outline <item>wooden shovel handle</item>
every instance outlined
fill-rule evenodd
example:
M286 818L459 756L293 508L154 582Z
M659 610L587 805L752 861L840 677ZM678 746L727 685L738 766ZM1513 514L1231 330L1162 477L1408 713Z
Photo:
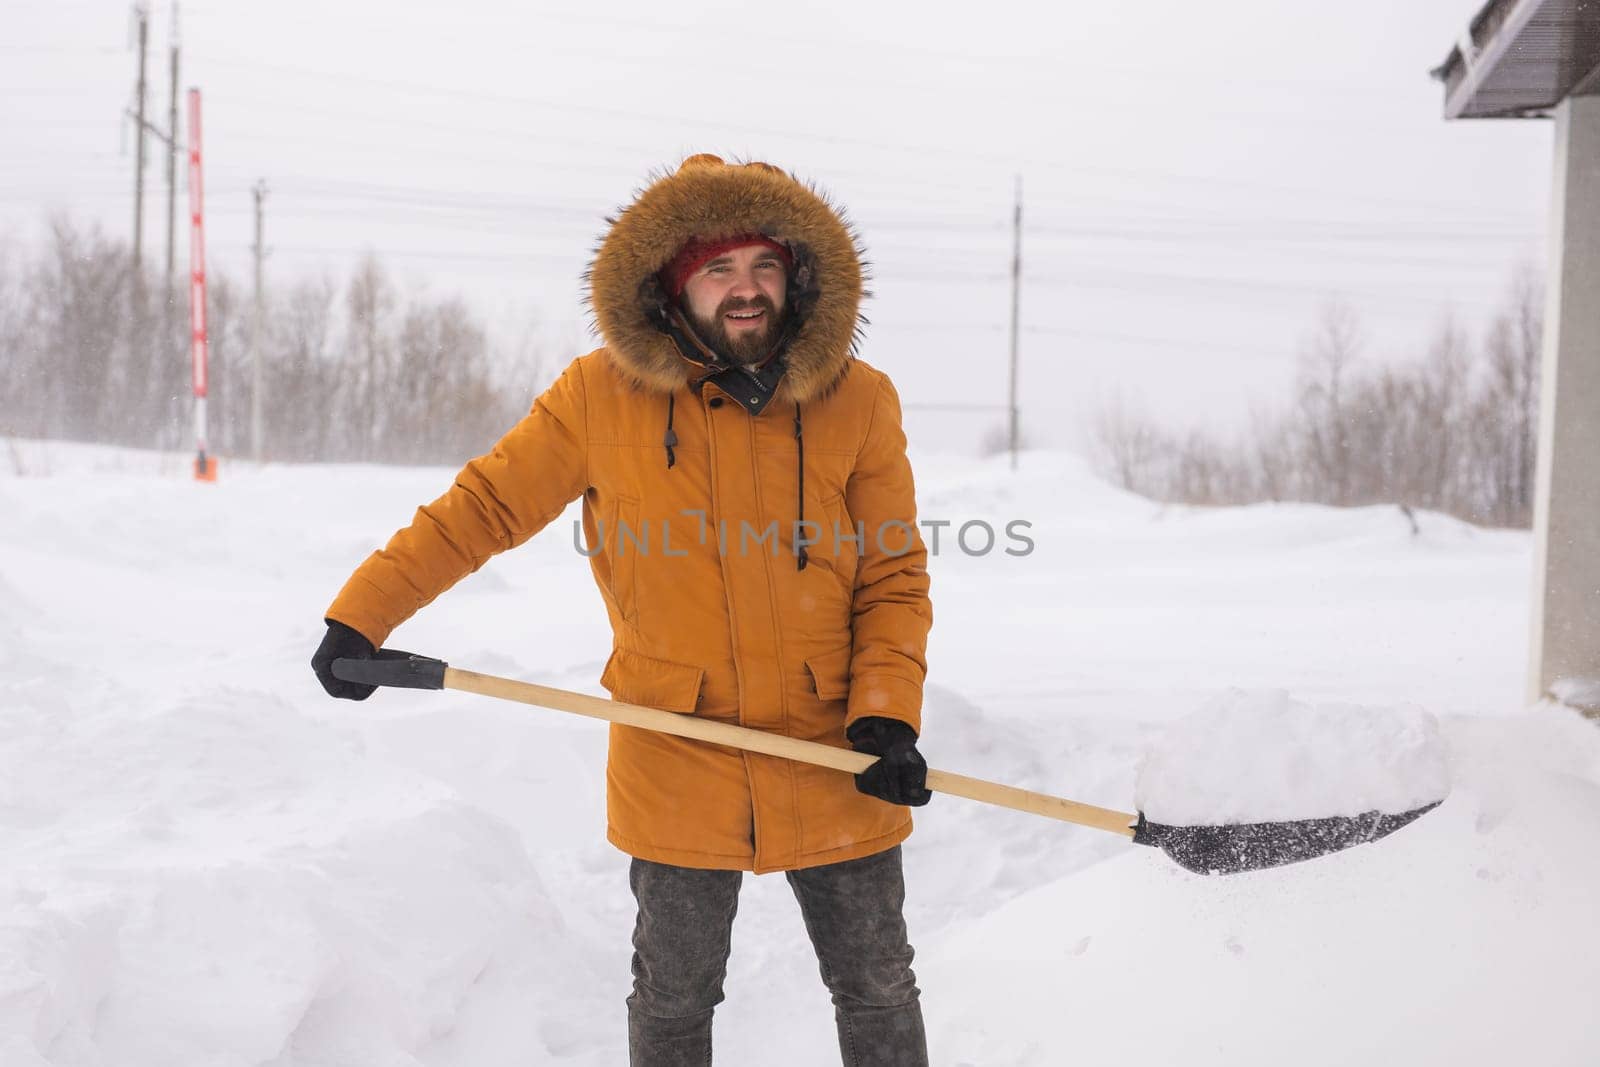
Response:
M453 668L444 669L444 688L511 700L635 727L829 768L857 775L876 762L877 757L810 741L531 683ZM930 768L925 782L930 790L1132 837L1137 819L1135 815Z

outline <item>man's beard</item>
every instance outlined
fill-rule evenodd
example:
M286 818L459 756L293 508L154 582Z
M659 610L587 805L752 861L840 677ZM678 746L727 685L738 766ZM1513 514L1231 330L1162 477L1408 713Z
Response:
M750 365L760 363L771 353L786 324L786 315L780 315L770 299L762 294L753 299L729 298L720 305L710 321L700 318L686 308L687 318L702 342L723 360L736 365ZM761 330L740 330L737 335L730 335L726 327L726 316L730 313L748 309L762 309L764 326Z

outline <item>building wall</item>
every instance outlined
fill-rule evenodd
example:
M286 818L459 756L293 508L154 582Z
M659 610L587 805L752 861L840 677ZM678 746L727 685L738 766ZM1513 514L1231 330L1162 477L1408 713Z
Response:
M1539 465L1535 511L1535 566L1529 696L1536 699L1553 694L1600 716L1600 95L1571 97L1557 108L1551 255L1543 360Z

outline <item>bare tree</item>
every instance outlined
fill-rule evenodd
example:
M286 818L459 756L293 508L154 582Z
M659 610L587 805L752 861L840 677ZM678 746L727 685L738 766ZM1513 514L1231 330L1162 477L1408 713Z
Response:
M108 240L97 227L82 233L63 216L52 218L46 251L31 277L31 294L40 344L38 351L41 382L38 432L56 427L67 436L91 440L105 431L115 394L114 381L118 351L127 344L129 320L127 305L129 270L127 249Z
M1360 346L1360 331L1355 313L1347 304L1336 302L1326 305L1317 328L1301 354L1298 406L1307 459L1320 483L1325 486L1334 504L1349 504L1352 499L1350 416L1345 393L1346 383Z
M387 393L393 406L389 417L408 443L395 454L415 460L422 454L461 445L463 436L471 436L477 418L499 414L501 405L491 403L488 410L473 410L472 384L487 379L488 349L486 338L459 300L432 303L417 298L408 306L397 342L395 384Z
M334 328L335 285L327 278L295 282L284 294L269 299L264 343L267 353L266 389L273 402L264 408L266 455L275 459L336 458L341 438L334 432L334 423L339 420L337 404L344 395L336 388L340 368L329 351Z
M1136 411L1124 397L1118 395L1098 411L1092 433L1096 463L1101 469L1109 471L1116 484L1136 492L1158 496L1165 494L1166 485L1156 485L1156 471L1168 448L1159 429L1143 413Z
M395 294L386 272L374 254L369 252L362 259L351 278L346 291L346 309L348 317L348 351L356 356L362 369L360 374L349 376L347 384L361 399L350 406L350 414L364 416L350 425L357 433L362 458L372 460L378 456L386 439L383 395L390 384L390 319L395 303Z
M21 409L32 397L38 372L37 359L28 340L27 305L16 243L11 237L0 239L0 352L8 357L6 373L0 375L0 437L22 434Z
M459 299L434 300L418 292L402 299L378 259L368 254L342 287L324 278L286 279L268 302L263 350L268 448L273 459L459 462L490 444L521 415L553 369L544 358L530 321L510 356L495 349L482 325ZM146 289L144 305L135 306L127 246L59 215L50 221L42 251L26 257L11 241L0 243L0 430L14 436L53 437L171 448L188 447L192 431L186 316L162 314L161 294ZM238 454L247 446L252 377L238 361L248 350L240 291L223 272L213 270L208 305L210 447L218 454Z
M1094 433L1097 463L1116 484L1158 499L1206 505L1296 499L1343 505L1384 502L1446 511L1475 522L1525 526L1530 519L1537 416L1541 302L1537 284L1525 273L1514 282L1507 306L1486 337L1479 357L1459 326L1446 321L1437 332L1424 359L1410 365L1364 370L1357 361L1362 333L1349 308L1330 304L1305 349L1292 402L1281 417L1254 411L1246 445L1237 446L1202 433L1172 434L1116 402L1102 409Z
M1282 419L1256 409L1251 412L1247 447L1243 461L1247 466L1240 479L1245 488L1246 499L1277 501L1294 499L1297 493L1296 478L1298 459L1296 454L1297 440L1284 428Z
M1500 525L1526 525L1531 521L1534 462L1537 437L1543 301L1540 285L1529 271L1517 277L1508 305L1493 325L1486 342L1486 382L1472 420L1480 432L1475 437L1481 452L1477 466L1485 472L1488 520Z

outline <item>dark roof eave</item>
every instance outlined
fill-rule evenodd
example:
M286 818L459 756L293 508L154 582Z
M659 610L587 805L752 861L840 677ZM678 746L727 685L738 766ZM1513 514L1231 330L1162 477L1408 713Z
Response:
M1497 32L1503 26L1510 11L1520 0L1487 0L1469 21L1462 37L1479 47L1485 34L1485 26L1493 22ZM1440 64L1429 71L1430 77L1443 82L1448 81L1458 67L1463 66L1463 55L1459 39Z
M1442 63L1429 73L1445 87L1444 118L1522 118L1547 116L1560 101L1577 92L1592 92L1600 62L1600 5L1591 0L1486 0Z

